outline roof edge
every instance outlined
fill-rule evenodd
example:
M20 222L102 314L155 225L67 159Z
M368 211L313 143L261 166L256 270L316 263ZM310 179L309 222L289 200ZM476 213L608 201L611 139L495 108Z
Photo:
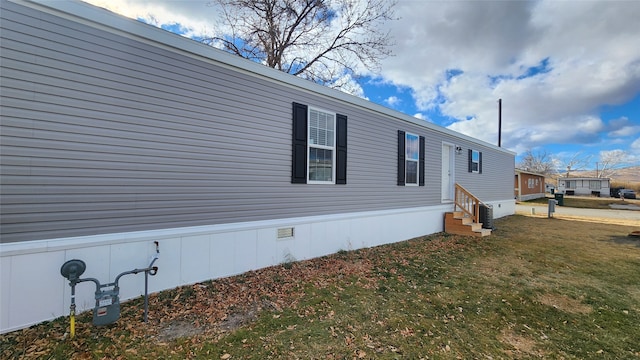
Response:
M533 175L539 176L546 177L544 174L538 173L533 172L516 168L515 171L515 172L519 173L523 173Z

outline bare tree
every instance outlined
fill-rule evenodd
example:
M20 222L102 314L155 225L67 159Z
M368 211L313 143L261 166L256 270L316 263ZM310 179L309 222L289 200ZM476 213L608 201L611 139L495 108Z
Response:
M589 166L591 162L591 156L586 156L581 152L577 152L567 156L558 157L554 158L554 162L559 173L566 169L566 177L570 176L571 171L582 171L586 170Z
M622 166L628 163L629 159L629 154L622 150L614 150L610 151L601 151L598 164L600 165L597 177L602 178L609 178L615 175L618 169Z
M571 172L582 172L593 169L592 155L585 155L581 152L560 156L549 156L546 151L538 152L527 150L518 166L519 170L520 169L550 176L557 173L570 178ZM595 176L601 178L609 178L615 175L617 170L630 162L630 157L628 153L622 150L613 150L611 151L601 151L599 155L599 159Z
M532 150L527 150L524 155L520 163L518 164L518 168L523 170L540 174L545 175L545 177L552 175L556 173L555 166L553 160L546 152L546 151L534 153Z
M380 60L391 55L390 47L392 43L389 32L384 30L383 23L394 18L393 7L396 2L387 0L213 0L209 5L219 7L224 27L215 36L205 39L204 42L232 53L264 64L270 67L332 87L340 87L344 82L344 76L353 76L360 65L374 72L379 66Z

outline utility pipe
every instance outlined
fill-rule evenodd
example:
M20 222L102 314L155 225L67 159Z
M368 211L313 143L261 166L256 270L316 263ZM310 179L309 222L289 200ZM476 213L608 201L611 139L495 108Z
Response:
M75 312L76 308L75 301L75 285L74 283L71 287L71 295L70 316L70 337L72 340L75 336Z
M501 143L502 127L502 99L498 99L498 120L499 124L498 135L498 147L501 147Z

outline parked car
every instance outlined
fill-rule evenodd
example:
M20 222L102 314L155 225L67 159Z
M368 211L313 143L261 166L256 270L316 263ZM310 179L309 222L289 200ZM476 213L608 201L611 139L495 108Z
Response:
M620 189L618 193L618 197L621 197L631 199L636 199L636 194L634 190L628 189Z

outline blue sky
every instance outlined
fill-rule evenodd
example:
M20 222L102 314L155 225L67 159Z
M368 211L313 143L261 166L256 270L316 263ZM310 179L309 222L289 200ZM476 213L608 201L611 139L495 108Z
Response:
M561 160L580 152L580 157L589 157L593 169L602 152L620 150L629 155L627 165L640 165L640 20L640 1L441 1L399 0L394 9L399 20L385 24L395 39L392 56L383 60L380 73L372 74L363 69L359 81L351 86L352 93L388 107L494 144L498 138L498 99L502 99L502 146L521 154L528 150L546 153ZM211 35L217 28L214 22L217 12L207 1L174 0L85 0L116 12L191 37Z
M629 165L640 165L640 145L638 141L640 134L640 94L636 94L633 98L621 104L604 104L594 107L590 113L607 125L593 131L578 135L573 140L565 141L561 139L545 141L543 136L537 141L519 146L508 138L508 133L503 133L502 138L503 146L519 152L519 155L530 148L534 153L545 152L565 159L579 152L585 157L591 156L591 166L595 167L600 152L621 149L628 152L633 158L629 160ZM382 82L378 79L368 77L362 80L362 86L365 96L371 101L430 122L447 127L461 120L453 117L442 112L439 106L428 109L417 107L412 88ZM493 122L487 120L488 134L481 139L493 144L498 144L498 98L487 100L486 106L495 112ZM503 127L509 126L511 116L507 97L503 97L502 102L502 117ZM558 124L553 131L566 132L575 125L567 124ZM466 120L473 119L474 113L470 112L462 119ZM536 76L539 72L532 68L529 76ZM478 134L468 133L477 138Z

